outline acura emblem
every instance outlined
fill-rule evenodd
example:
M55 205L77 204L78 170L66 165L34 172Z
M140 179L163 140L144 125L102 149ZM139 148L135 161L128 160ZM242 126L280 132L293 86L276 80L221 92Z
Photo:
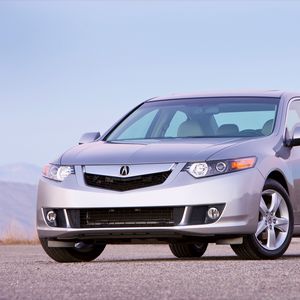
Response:
M129 166L122 166L120 170L120 175L125 176L127 176L129 173Z

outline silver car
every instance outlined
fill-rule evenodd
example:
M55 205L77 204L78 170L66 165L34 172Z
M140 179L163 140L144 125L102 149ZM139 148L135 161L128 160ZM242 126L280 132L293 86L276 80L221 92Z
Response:
M300 102L300 94L266 91L262 92L187 95L153 98L142 103L127 114L102 136L96 132L83 135L78 145L64 153L59 159L44 167L43 176L39 183L37 209L37 231L44 250L53 259L59 262L91 261L99 256L107 244L138 243L168 243L173 254L179 258L202 257L209 243L228 244L239 257L245 259L273 259L282 256L288 247L293 236L300 236L300 146Z

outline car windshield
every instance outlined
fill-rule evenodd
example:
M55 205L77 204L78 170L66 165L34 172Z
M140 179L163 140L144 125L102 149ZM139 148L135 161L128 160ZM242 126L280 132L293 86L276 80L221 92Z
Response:
M178 99L147 102L142 105L130 114L121 122L106 136L105 140L110 141L160 139L197 138L205 138L212 137L216 138L231 137L249 137L266 136L270 135L273 131L279 102L279 98L258 98L248 97L240 98L234 97L232 98L225 97L221 98Z

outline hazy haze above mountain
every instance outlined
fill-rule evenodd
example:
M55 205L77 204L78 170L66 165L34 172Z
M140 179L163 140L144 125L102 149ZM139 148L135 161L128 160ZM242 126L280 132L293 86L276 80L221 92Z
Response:
M17 182L30 184L35 185L39 184L38 183L39 178L41 175L41 168L35 165L30 164L26 163L16 163L12 164L9 164L0 166L0 181L9 182Z
M1 215L0 222L0 238L4 235L14 236L16 238L24 239L32 237L35 233L36 205L36 198L37 188L36 186L22 183L0 182L0 211Z
M41 169L37 166L25 163L17 163L13 164L9 164L0 166L0 211L1 215L0 222L0 238L4 236L12 236L19 239L24 239L31 238L35 233L36 205L37 186L39 178L41 175Z

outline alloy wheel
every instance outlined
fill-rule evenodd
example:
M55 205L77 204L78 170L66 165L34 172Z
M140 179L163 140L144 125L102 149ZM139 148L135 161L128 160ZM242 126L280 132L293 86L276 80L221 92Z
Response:
M260 202L259 213L259 220L257 230L255 234L255 237L259 243L264 249L269 250L275 250L282 246L288 236L289 226L290 221L288 207L284 199L281 194L274 190L270 189L263 191Z

